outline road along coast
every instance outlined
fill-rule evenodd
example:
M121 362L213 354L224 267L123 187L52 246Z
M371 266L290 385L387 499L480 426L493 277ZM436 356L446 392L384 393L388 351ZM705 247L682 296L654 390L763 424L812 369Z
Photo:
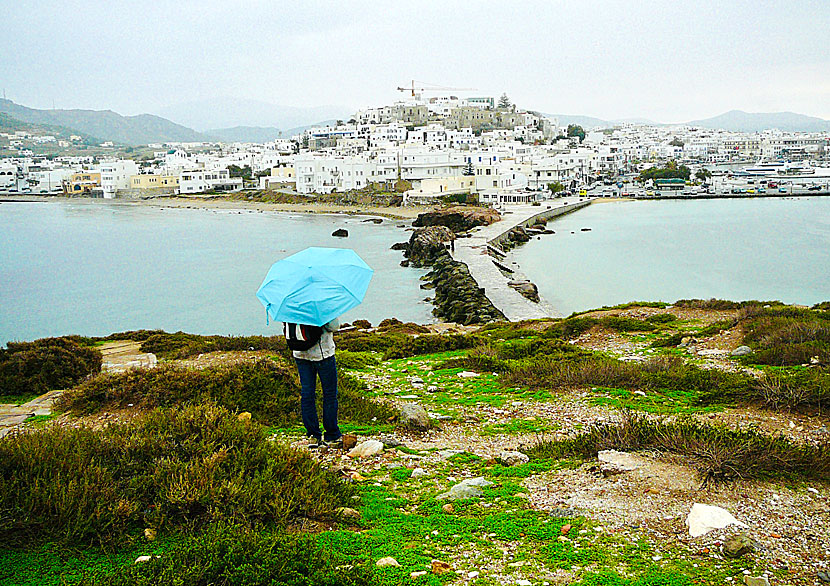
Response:
M558 317L556 310L542 299L536 304L508 285L509 281L495 263L494 256L498 257L501 252L500 244L510 239L510 232L517 228L524 228L545 220L570 213L591 204L592 200L573 198L564 198L543 203L543 206L521 205L511 206L501 221L485 226L481 226L473 229L469 238L456 239L452 255L454 259L467 265L470 274L486 296L499 311L510 321L551 317Z

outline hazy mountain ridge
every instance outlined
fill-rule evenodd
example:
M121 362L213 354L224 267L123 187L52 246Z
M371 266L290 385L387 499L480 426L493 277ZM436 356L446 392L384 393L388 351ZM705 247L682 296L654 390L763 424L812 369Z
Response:
M77 130L60 126L27 122L13 117L3 112L0 112L0 131L7 132L23 131L37 135L52 135L58 138L68 138L75 134L85 139L92 141L100 141L97 138L83 133Z
M207 137L191 129L154 115L144 114L133 116L123 116L110 110L86 110L80 109L58 110L40 110L26 107L5 99L0 99L0 111L23 122L62 127L75 130L80 134L97 137L101 140L130 145L138 145L159 142L199 142L208 140Z
M587 116L556 114L545 115L558 118L560 125L576 124L588 129L603 127L608 127L624 123L646 124L654 126L681 125L723 130L737 132L760 132L765 130L776 129L787 132L817 132L830 131L830 121L819 118L791 112L757 113L750 113L739 110L734 110L709 118L674 124L661 123L642 118L632 118L608 120Z
M247 126L234 126L236 127L211 129L204 132L205 134L220 141L225 142L264 143L283 137L283 133L279 128L273 127Z
M819 118L791 112L759 113L750 113L739 110L733 110L720 115L707 119L691 121L688 125L739 132L758 132L769 129L776 129L789 132L815 132L830 131L830 121Z
M321 120L336 119L348 120L354 112L351 108L343 106L324 106L302 107L276 105L265 101L219 97L169 106L155 111L158 115L209 134L209 129L226 129L239 127L290 128L312 125ZM283 136L289 136L283 131Z

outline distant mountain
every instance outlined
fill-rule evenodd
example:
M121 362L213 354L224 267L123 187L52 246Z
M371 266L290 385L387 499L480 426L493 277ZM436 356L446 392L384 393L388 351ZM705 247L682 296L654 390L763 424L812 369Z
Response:
M830 121L815 117L808 116L791 112L763 113L749 113L738 110L733 110L720 115L707 119L691 121L689 125L715 129L720 129L737 132L758 132L769 129L776 129L789 132L815 132L830 131Z
M38 136L51 135L60 138L68 138L73 135L78 135L92 142L100 142L100 139L84 134L79 131L59 126L26 122L15 118L0 111L0 131L7 132L24 131Z
M581 126L586 130L601 127L607 127L612 125L611 122L597 118L588 116L559 114L544 114L546 117L557 118L560 126L566 126L573 124Z
M218 140L224 142L233 142L264 143L283 137L283 133L277 128L271 127L236 126L231 128L213 129L205 131L205 134Z
M207 140L207 138L191 129L174 123L161 117L145 114L134 116L123 116L110 110L101 111L76 109L66 110L38 110L19 105L9 100L0 99L0 111L24 122L60 126L75 130L82 134L98 137L100 139L128 145L138 145L156 142L198 142Z
M301 134L307 130L313 128L329 126L334 126L338 120L332 119L328 120L325 120L314 123L296 127L288 129L282 132L285 138L290 138L293 136Z
M262 101L220 97L184 103L164 108L156 112L159 115L190 127L206 132L212 128L230 128L238 126L288 128L312 124L322 119L337 119L348 120L355 111L344 106L294 107L277 105Z

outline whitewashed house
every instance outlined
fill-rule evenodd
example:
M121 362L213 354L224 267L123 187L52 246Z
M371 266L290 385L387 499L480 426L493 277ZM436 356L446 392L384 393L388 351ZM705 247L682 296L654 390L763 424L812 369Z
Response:
M104 198L115 198L118 190L129 189L131 184L131 176L139 174L139 168L135 161L131 160L116 160L112 161L106 161L101 163L101 186Z

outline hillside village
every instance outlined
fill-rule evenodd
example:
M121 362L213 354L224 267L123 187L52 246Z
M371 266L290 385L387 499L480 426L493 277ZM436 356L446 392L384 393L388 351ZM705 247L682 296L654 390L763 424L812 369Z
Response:
M557 118L513 105L508 96L459 98L451 95L428 97L413 92L411 97L393 104L359 110L349 120L308 128L299 134L264 143L175 142L149 144L145 149L123 148L109 141L97 145L106 149L103 154L68 156L59 151L90 140L79 135L62 136L26 130L0 132L0 148L11 155L0 161L0 193L81 195L108 198L127 198L237 191L244 188L277 189L309 195L364 189L374 183L403 193L406 201L430 200L455 194L477 193L481 203L532 202L558 190L576 192L599 180L616 181L632 178L644 168L670 161L698 167L763 160L809 161L820 165L828 159L830 132L798 133L769 130L757 133L739 133L686 125L672 126L620 123L603 129L560 124ZM36 154L36 145L56 144L59 152L47 157Z

